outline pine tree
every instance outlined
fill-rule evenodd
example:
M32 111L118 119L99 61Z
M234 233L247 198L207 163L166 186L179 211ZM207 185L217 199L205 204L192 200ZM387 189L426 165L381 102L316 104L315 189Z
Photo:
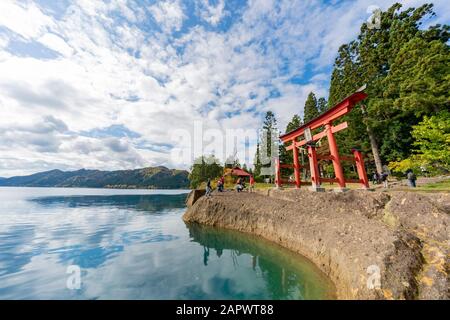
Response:
M320 114L324 112L328 109L327 102L325 98L322 97L318 99L317 104L318 111Z
M260 149L260 145L258 141L257 146L254 161L254 169L253 171L255 179L259 178L261 174L261 170L262 164L261 166Z
M262 168L261 175L268 175L272 176L274 174L273 170L268 169L273 168L273 161L272 157L274 156L273 152L276 151L278 152L278 139L279 133L277 127L277 122L274 113L271 111L267 111L264 119L263 126L261 133L260 142L260 152L261 170ZM271 174L266 174L269 170Z
M292 151L288 151L286 150L286 146L284 144L280 143L279 150L279 158L281 163L288 164L292 164L293 162L293 155ZM296 114L288 124L286 128L285 133L287 133L296 129L300 127L302 124L300 116ZM287 168L282 168L281 172L283 176L288 176L293 174L293 169Z
M288 124L286 128L285 133L287 133L296 129L302 125L301 119L299 115L295 114L292 119Z
M304 112L304 117L303 122L306 123L318 116L319 114L316 96L313 92L310 92L305 103Z

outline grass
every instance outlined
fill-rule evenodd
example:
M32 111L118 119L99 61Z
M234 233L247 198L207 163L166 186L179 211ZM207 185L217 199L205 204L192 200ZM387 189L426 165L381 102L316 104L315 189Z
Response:
M424 191L450 191L450 179L448 179L446 180L434 183L431 183L420 186L419 185L416 189Z
M450 179L434 183L430 183L413 188L406 187L402 188L388 189L389 190L395 190L410 191L441 192L450 192ZM272 183L260 183L256 182L255 185L255 189L259 189L263 190L273 188L275 185ZM362 185L358 184L350 183L345 186L350 189L360 189ZM337 184L323 183L322 186L326 189L332 189L337 187ZM234 189L235 184L231 183L225 183L225 189ZM202 183L199 189L205 189L207 183ZM212 180L212 185L213 189L216 189L216 181ZM292 185L284 185L283 188L288 188L293 187ZM369 187L374 187L371 183ZM247 188L250 186L246 183ZM306 185L302 187L307 187ZM383 188L379 190L384 190Z
M272 183L255 183L255 189L269 189L274 187L275 185Z

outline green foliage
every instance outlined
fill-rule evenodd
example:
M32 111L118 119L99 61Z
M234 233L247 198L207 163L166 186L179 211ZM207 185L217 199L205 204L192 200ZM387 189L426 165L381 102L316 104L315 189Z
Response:
M404 160L391 162L388 166L396 171L404 172L408 169L416 169L421 166L432 173L448 173L450 170L450 112L443 111L430 117L425 116L422 122L413 127L412 135L415 140L413 144L415 148L412 156Z
M286 128L285 133L287 133L296 129L302 125L302 122L300 116L296 114L297 115L294 115L292 119L288 124Z
M273 155L272 144L277 144L278 135L277 122L274 113L271 111L267 111L264 120L260 138L260 142L258 152L259 150L259 155L260 165L259 169L264 168L269 168L271 165L271 159ZM261 175L261 171L259 171L259 175Z
M332 75L329 97L329 105L334 105L353 92L363 84L367 84L368 98L363 102L366 106L365 112L360 108L356 108L341 120L348 121L349 128L336 136L340 149L357 147L366 153L375 147L379 150L382 162L392 162L411 157L413 140L412 129L426 116L430 117L442 110L449 109L450 75L450 56L447 42L449 38L449 27L437 25L424 30L419 28L423 20L428 16L434 15L431 3L417 8L411 8L401 11L401 4L395 4L381 15L381 29L368 28L367 24L363 24L358 39L340 47ZM373 136L370 144L367 132Z
M325 98L322 97L318 99L317 104L318 111L320 114L326 111L328 108L327 102Z
M303 122L306 123L318 116L319 114L318 106L316 97L314 93L310 92L306 100L304 110L304 117Z
M293 162L293 155L292 151L288 151L285 149L286 147L284 144L280 143L279 148L279 158L281 163L286 164L292 164ZM292 119L288 124L286 128L285 133L287 133L294 130L298 128L302 125L301 119L299 115L294 115ZM293 169L289 168L282 168L281 171L282 176L288 176L292 174L293 174Z
M209 179L214 179L222 176L224 168L220 164L219 160L212 155L210 156L202 156L196 159L192 167L191 166L191 171L189 175L190 185L191 188L195 188L199 187L201 183L206 181Z
M261 172L261 168L262 166L260 156L260 145L258 141L255 157L254 160L254 175L255 179L260 176Z
M442 168L448 171L450 170L450 111L443 111L438 114L430 117L425 116L423 121L418 125L413 127L413 131L412 134L415 140L414 145L415 145L418 157L423 163L431 165L438 168Z

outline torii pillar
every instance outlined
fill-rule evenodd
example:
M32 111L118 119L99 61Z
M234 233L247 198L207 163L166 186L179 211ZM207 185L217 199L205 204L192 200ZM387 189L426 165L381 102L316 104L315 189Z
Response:
M299 154L298 149L299 148L295 147L293 149L293 158L294 170L295 184L296 188L300 188L301 183L300 178L300 173Z
M308 155L310 167L311 179L311 190L316 191L325 191L325 189L321 187L320 176L320 174L318 168L318 164L316 151L316 147L314 143L309 143L311 144L307 144Z
M335 191L345 191L346 184L344 174L339 155L338 147L332 129L332 123L328 122L325 126L326 131L329 144L331 158L335 174L336 179L340 189L335 189Z

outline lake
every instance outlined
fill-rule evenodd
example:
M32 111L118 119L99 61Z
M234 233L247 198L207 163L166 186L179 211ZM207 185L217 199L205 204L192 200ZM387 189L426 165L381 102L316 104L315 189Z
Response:
M330 281L308 260L281 247L257 237L236 232L197 225L186 225L182 220L188 190L135 190L48 188L16 188L0 187L0 299L327 299L334 298L334 288Z

